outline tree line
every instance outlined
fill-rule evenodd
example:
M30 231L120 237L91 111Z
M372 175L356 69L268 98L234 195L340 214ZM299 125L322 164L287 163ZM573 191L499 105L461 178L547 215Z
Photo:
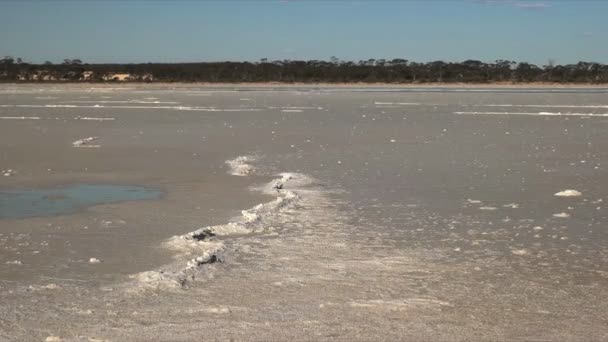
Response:
M333 57L329 61L319 60L280 60L270 61L262 58L259 62L220 62L174 63L106 64L92 64L84 63L79 59L67 59L57 64L46 62L42 64L25 63L21 58L4 57L0 62L0 82L41 82L45 81L70 82L80 81L97 82L113 80L112 75L119 74L129 74L127 81L167 82L233 82L332 83L351 83L355 82L368 83L479 83L512 82L591 83L595 84L608 83L608 65L590 62L580 62L575 64L557 65L551 62L541 66L525 62L499 60L489 63L473 60L458 62L435 61L423 63L410 61L405 59L373 59L356 61L346 61Z

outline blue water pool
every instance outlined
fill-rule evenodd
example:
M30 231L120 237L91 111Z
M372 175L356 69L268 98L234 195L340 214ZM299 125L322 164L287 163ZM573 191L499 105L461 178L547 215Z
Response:
M162 194L161 190L138 186L112 185L98 185L82 184L63 187L34 190L22 190L0 191L0 219L14 219L43 216L48 216L73 213L95 205L128 201L152 199L159 198Z

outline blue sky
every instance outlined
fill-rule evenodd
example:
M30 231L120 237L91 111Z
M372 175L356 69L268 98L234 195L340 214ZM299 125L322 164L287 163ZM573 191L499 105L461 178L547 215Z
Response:
M532 62L541 65L552 59L559 63L572 63L581 60L608 63L608 1L527 1L509 0L393 1L320 1L295 0L237 1L76 1L24 0L20 1L0 0L0 54L18 56L29 62L60 61L64 58L79 58L86 62L172 62L195 61L282 59L328 59L333 56L349 60L376 58L401 58L417 61L478 59L484 61L503 59Z

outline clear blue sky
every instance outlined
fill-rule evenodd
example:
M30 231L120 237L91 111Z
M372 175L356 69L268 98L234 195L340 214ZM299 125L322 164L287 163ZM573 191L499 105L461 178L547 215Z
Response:
M0 0L0 54L20 57L29 62L60 61L64 58L79 58L86 62L171 62L194 61L281 59L327 59L331 56L352 60L375 58L401 58L417 61L478 59L484 61L503 59L532 62L541 65L552 59L560 63L572 63L581 60L608 63L608 1L534 1L500 0L402 1L311 1L303 0L229 1L64 1L16 1Z

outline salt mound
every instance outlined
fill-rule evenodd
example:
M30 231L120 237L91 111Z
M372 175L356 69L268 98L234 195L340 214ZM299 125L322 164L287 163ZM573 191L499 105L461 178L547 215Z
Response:
M173 265L158 271L151 271L141 272L130 276L130 278L135 280L140 285L135 290L149 288L186 288L188 282L195 279L198 268L204 265L223 261L219 254L219 250L210 250L202 251L199 256L194 257L187 261L185 266L178 266L177 268ZM223 243L218 243L219 248L223 248Z
M230 168L230 174L238 176L247 176L252 174L256 171L254 167L248 163L253 161L256 159L251 156L240 156L234 159L226 161L226 163Z
M570 217L570 214L562 212L562 213L553 214L553 217L562 218L566 218Z
M567 190L561 191L554 194L555 196L562 197L577 197L582 195L582 193L576 190L573 190L569 189Z
M0 173L1 174L6 177L12 176L16 174L16 171L15 171L11 169L6 169L8 170L2 170Z
M90 144L91 142L96 140L100 138L98 137L87 137L89 138L85 138L77 140L72 143L73 147L100 147L100 145L92 145Z

